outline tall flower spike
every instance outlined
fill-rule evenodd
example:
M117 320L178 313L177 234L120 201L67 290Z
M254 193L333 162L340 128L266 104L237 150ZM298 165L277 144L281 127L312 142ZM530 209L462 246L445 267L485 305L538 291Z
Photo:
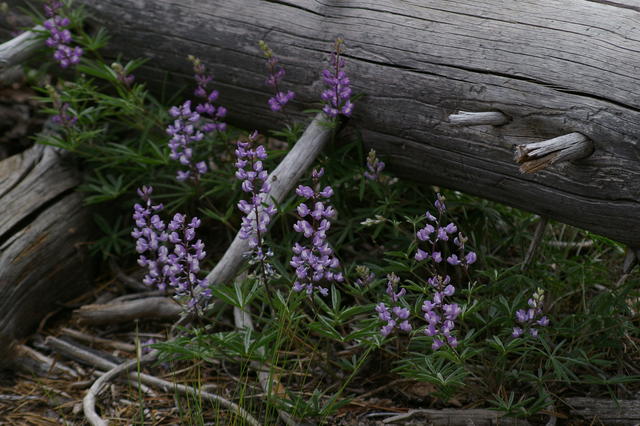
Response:
M43 23L44 28L49 31L49 36L45 42L47 46L54 49L53 57L59 63L62 68L67 68L78 63L83 53L83 49L77 46L71 48L72 37L71 33L67 28L70 24L70 20L60 14L63 3L56 0L47 0L44 6L46 19Z
M330 57L330 66L322 71L322 76L325 83L328 87L320 96L324 104L323 111L329 118L334 118L341 114L345 116L351 116L353 109L353 105L350 99L352 92L349 79L344 71L345 62L342 56L343 48L343 39L337 39L335 43L334 50Z
M264 237L271 221L278 209L271 203L267 203L270 187L268 180L268 171L264 169L263 162L267 157L267 153L263 145L255 146L258 134L255 130L246 141L238 140L235 152L237 159L235 165L237 169L235 176L242 181L242 189L250 195L249 201L243 199L238 203L238 207L243 214L239 238L248 240L251 251L246 254L249 259L250 263L257 263L262 266L262 271L265 277L274 276L276 272L267 260L274 255L272 251L265 247Z
M173 288L176 298L187 298L187 310L198 312L206 306L211 295L206 279L198 279L197 275L200 271L200 261L205 257L204 244L200 239L196 240L196 230L200 225L200 220L194 217L189 223L184 215L176 213L168 225L156 213L163 209L162 204L154 205L151 199L152 187L143 187L137 190L145 204L135 204L133 218L136 226L131 234L136 240L136 250L139 254L138 263L141 267L146 267L148 271L142 282L149 286L155 286L161 290ZM198 286L204 291L195 291Z
M266 81L266 84L274 89L274 96L269 99L268 102L270 109L274 112L281 111L287 103L295 97L295 93L291 90L285 91L280 90L279 84L280 84L285 74L285 70L283 66L279 64L279 60L265 42L261 40L259 43L260 48L263 52L265 57L267 60L266 64L268 72L268 77Z
M331 225L330 219L335 216L335 209L331 206L325 204L325 200L331 197L334 191L329 185L320 191L308 186L300 185L296 190L297 195L304 198L307 202L302 202L297 206L297 211L300 218L293 227L296 232L303 234L309 243L304 246L296 242L292 250L294 254L289 264L296 270L296 279L293 285L293 290L298 292L303 291L310 295L316 290L324 296L328 295L328 289L323 284L333 282L342 282L344 278L341 272L336 272L340 265L326 239L326 233ZM312 171L314 187L319 188L319 181L325 171L321 169Z
M371 149L367 157L367 169L364 173L365 178L370 179L368 180L376 181L380 180L380 175L382 171L383 171L385 167L385 163L381 161L377 158L376 151Z
M544 290L539 287L528 301L529 308L525 310L521 309L516 312L516 321L522 326L517 326L513 328L512 336L517 338L528 332L531 336L536 337L538 336L538 330L535 326L545 327L549 325L549 321L548 317L543 315Z
M446 299L455 293L455 287L450 282L451 280L449 276L436 276L429 279L428 282L435 290L432 300L425 300L422 307L424 313L424 317L427 322L427 327L424 332L428 336L433 337L432 350L438 350L446 343L452 347L456 347L458 343L457 339L452 333L455 326L455 320L461 312L459 305L455 303L445 303Z
M198 181L201 175L207 172L208 168L204 160L194 164L192 143L201 141L206 133L226 130L226 123L219 121L226 116L227 110L222 106L214 107L213 102L220 96L217 90L208 91L207 87L213 79L210 75L205 74L205 67L199 59L190 55L188 59L193 63L194 77L197 84L194 94L204 101L195 106L195 110L192 110L192 103L189 99L181 105L170 108L169 113L175 121L167 127L167 134L171 137L168 145L171 151L170 158L178 161L188 169L177 171L176 179L181 182L190 179Z
M391 334L396 327L405 332L411 331L412 327L408 320L410 313L409 309L405 308L400 305L400 300L406 293L406 289L402 288L396 293L395 289L397 288L400 280L395 274L392 273L387 276L387 293L392 300L391 309L383 302L378 303L375 308L380 320L386 321L386 325L381 328L380 333L385 337Z

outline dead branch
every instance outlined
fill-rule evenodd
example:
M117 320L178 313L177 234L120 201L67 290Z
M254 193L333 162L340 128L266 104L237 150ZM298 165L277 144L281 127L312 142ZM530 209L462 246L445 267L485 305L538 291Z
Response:
M0 44L0 72L12 67L12 66L22 64L31 57L35 53L44 46L44 39L38 36L37 31L42 31L45 29L40 26L36 26L33 30L25 32L4 43Z
M182 307L172 299L164 297L151 297L148 298L118 303L85 305L74 311L74 315L82 324L99 324L129 322L135 319L149 318L167 320L173 320L177 319L182 311Z
M60 330L62 334L69 336L77 340L88 343L104 345L112 348L128 352L133 352L137 349L135 345L123 342L106 339L95 336L81 332L80 331L64 327Z

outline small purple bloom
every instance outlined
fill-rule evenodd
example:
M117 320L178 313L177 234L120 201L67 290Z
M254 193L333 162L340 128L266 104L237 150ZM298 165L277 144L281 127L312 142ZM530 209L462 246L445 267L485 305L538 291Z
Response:
M60 16L60 10L63 6L62 2L54 0L47 0L44 6L45 14L48 19L44 21L43 25L49 32L49 38L44 42L47 46L54 49L53 57L59 63L62 68L67 68L78 63L83 53L83 49L77 46L73 47L69 46L72 41L72 37L70 31L64 27L70 26L70 20L66 17Z
M371 149L368 155L367 160L367 171L364 172L364 177L370 180L375 181L380 180L380 175L382 171L383 171L385 167L385 163L381 161L377 158L375 150Z
M285 75L285 69L279 63L278 58L274 56L273 52L264 41L260 41L259 45L267 60L266 64L268 72L268 77L266 81L266 84L274 89L274 96L269 99L268 102L270 109L274 112L278 112L282 110L288 102L289 102L295 97L295 93L291 90L285 91L280 90L280 86L279 85Z
M547 316L542 315L543 311L544 293L542 289L538 288L534 293L532 298L529 299L527 303L529 307L527 310L521 309L517 310L515 316L518 323L522 324L522 327L514 327L512 335L514 337L519 337L523 335L527 332L533 337L537 337L539 332L535 326L544 327L548 326L550 322Z

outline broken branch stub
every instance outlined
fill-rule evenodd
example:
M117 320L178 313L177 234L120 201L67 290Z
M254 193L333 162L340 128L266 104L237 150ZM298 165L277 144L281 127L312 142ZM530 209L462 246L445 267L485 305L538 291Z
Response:
M515 161L520 164L520 171L523 173L534 173L556 163L577 160L587 157L593 153L593 142L585 136L577 132L568 134L544 141L531 143L527 144L517 145L515 149Z
M510 121L506 115L498 111L480 112L475 112L459 111L458 113L449 115L448 119L451 124L463 126L492 125L497 126L505 124Z

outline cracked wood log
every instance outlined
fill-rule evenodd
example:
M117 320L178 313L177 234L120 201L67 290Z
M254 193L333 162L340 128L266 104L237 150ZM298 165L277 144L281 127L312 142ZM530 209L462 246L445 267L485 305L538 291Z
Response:
M11 358L11 343L30 334L47 314L60 309L61 305L89 288L91 270L89 256L83 248L91 235L92 223L82 205L82 195L73 191L79 181L72 168L65 164L64 157L55 148L36 145L22 153L8 158L0 162L0 346L0 363Z
M235 0L231 2L219 0L142 0L134 2L79 0L88 7L98 23L108 26L112 37L108 57L120 54L151 59L137 77L158 89L165 81L175 85L190 84L191 69L185 55L199 55L215 75L221 103L229 108L231 122L249 128L271 128L279 117L266 107L271 88L265 86L264 60L257 44L263 38L288 69L284 85L298 94L289 111L296 117L305 109L317 106L322 84L319 74L334 38L341 35L346 41L348 70L354 90L366 95L357 102L352 123L361 129L366 148L374 148L397 175L464 191L530 211L610 237L636 248L640 243L640 223L640 78L637 72L640 61L640 9L633 0L606 1L550 0L506 2L499 0L477 1L473 0L416 2L395 0ZM535 174L521 174L512 156L514 146L547 140L577 131L593 142L593 153L586 158L549 167ZM501 126L461 126L446 122L449 115L459 111L500 111L511 119Z

